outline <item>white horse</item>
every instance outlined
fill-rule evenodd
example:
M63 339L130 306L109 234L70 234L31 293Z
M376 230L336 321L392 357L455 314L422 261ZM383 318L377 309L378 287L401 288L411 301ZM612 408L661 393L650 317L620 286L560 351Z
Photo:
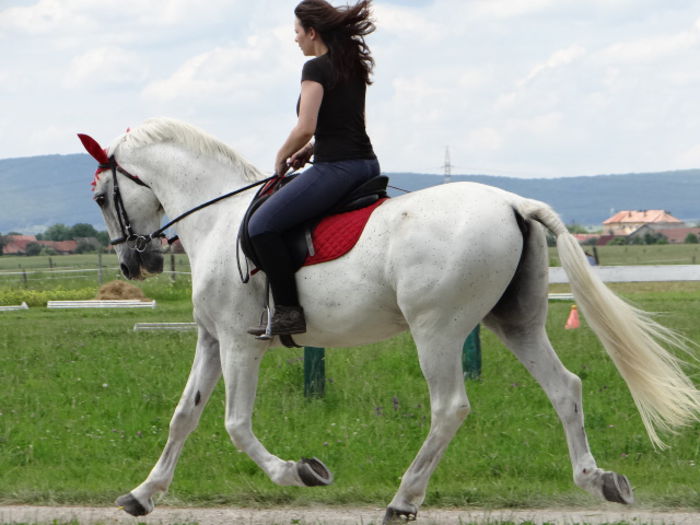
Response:
M545 390L565 429L575 484L594 495L614 502L631 503L634 495L626 476L597 467L584 431L581 380L562 365L545 334L548 294L545 228L556 236L558 252L577 303L628 385L653 444L664 446L656 430L666 431L695 420L700 412L700 394L681 369L681 362L658 343L679 345L679 338L613 294L591 271L580 246L548 205L491 187L470 182L433 187L388 200L373 213L356 247L335 261L301 268L297 274L301 302L307 314L308 332L294 337L299 344L322 347L354 346L384 339L409 329L416 344L420 366L430 389L431 425L425 442L403 476L398 491L388 506L384 521L415 518L433 470L470 409L462 374L461 353L465 338L480 321L497 334ZM235 446L243 451L278 485L307 486L328 484L333 476L318 459L284 460L269 452L253 433L251 421L261 360L268 348L278 341L260 341L246 333L246 328L258 324L266 290L262 273L243 285L238 274L234 236L254 192L245 192L202 209L178 222L177 231L191 263L194 311L199 335L191 373L172 419L166 448L144 482L116 501L130 514L143 515L154 510L153 496L168 489L185 439L194 429L218 379L223 375L226 395L225 426ZM116 139L104 156L92 154L107 167L106 154L121 168L97 177L93 197L101 207L110 235L119 236L158 230L163 213L173 218L205 201L265 177L230 148L189 125L167 119L153 119ZM147 238L116 245L124 276L137 280L162 269L161 242ZM117 217L114 189L116 178L130 223Z

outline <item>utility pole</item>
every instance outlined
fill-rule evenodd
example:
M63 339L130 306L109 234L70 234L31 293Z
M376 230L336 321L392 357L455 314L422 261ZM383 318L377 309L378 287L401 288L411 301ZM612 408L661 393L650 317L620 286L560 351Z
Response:
M444 172L444 178L443 183L447 183L451 182L452 169L452 165L450 159L449 147L446 147L445 152L445 156L443 168Z

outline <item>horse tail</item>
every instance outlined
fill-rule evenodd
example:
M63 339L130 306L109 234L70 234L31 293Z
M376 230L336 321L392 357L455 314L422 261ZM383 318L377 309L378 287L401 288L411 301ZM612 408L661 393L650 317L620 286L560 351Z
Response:
M684 337L654 321L651 315L629 304L612 292L593 271L580 245L551 207L538 201L527 200L518 207L522 216L541 223L556 236L557 249L561 263L569 279L573 295L592 330L598 337L629 388L651 442L658 448L666 447L656 431L671 432L676 428L696 421L700 415L700 393L682 369L686 363L665 349L661 344L680 350L691 356L689 345Z

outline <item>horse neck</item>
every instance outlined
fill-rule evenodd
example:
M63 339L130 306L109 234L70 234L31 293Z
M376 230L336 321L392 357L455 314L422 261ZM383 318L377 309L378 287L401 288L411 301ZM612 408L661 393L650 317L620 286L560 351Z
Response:
M163 148L149 147L141 156L141 164L144 169L144 181L151 187L169 219L172 219L207 201L250 184L249 180L245 179L241 168L220 160L202 155L198 156L177 148L170 144L162 144ZM216 230L216 224L225 221L230 228L238 225L254 193L246 192L193 213L174 226L178 234L186 246Z

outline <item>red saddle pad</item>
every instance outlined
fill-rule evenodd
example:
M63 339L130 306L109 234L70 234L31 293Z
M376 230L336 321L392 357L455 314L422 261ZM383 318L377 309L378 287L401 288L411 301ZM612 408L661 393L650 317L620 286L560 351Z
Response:
M387 199L384 198L367 207L326 217L316 226L312 233L312 237L315 254L307 256L303 266L311 265L329 261L340 257L352 249L358 240L372 212Z

